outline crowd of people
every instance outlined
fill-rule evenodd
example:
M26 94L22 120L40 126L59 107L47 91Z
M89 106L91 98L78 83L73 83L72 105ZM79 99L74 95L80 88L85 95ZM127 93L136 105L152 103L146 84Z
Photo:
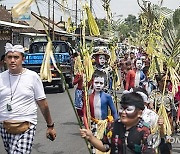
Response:
M80 129L80 135L88 140L91 146L92 153L97 154L101 152L105 153L120 154L170 154L172 150L172 146L169 139L175 132L177 135L180 121L180 84L178 88L179 91L174 95L172 93L172 84L165 71L156 75L154 79L149 78L148 72L151 62L146 52L141 47L138 52L130 51L123 52L122 57L118 58L114 65L110 65L111 56L105 50L100 49L92 53L92 58L94 70L91 80L87 83L86 75L83 68L75 71L73 84L76 85L74 105L84 128ZM2 58L1 63L2 68L0 75L0 133L7 153L22 153L26 154L31 153L33 141L36 129L37 121L37 107L39 107L47 124L46 137L53 141L56 137L56 133L49 109L48 104L41 79L37 73L28 69L24 68L22 64L24 59L24 48L20 45L14 45L7 43L5 47L5 54ZM119 73L121 77L121 83L118 87L122 92L121 98L117 98L114 93L117 89L113 87L113 84L118 81ZM170 128L165 130L164 123L169 123ZM76 54L75 61L81 59L80 54ZM164 106L164 112L167 116L158 112ZM118 75L114 68L118 68Z
M119 73L121 76L121 84L120 86L123 93L118 102L110 91L112 90L112 84L114 79L112 76L114 68L111 67L109 63L110 56L106 51L101 49L91 55L95 59L94 66L94 73L91 82L93 91L88 95L88 99L84 101L84 94L81 95L82 102L86 102L81 107L81 117L84 121L85 129L80 129L80 134L90 142L93 154L98 153L101 151L105 153L109 152L113 154L118 153L128 154L135 153L145 153L151 154L155 153L164 154L170 154L172 150L172 146L169 138L174 134L178 133L180 111L179 104L180 91L178 91L174 97L171 91L172 85L170 79L166 76L166 72L161 72L161 77L159 74L155 75L155 79L150 79L148 73L149 68L151 63L147 53L141 48L135 52L130 50L123 53L116 63L116 67L118 67ZM88 101L90 109L91 125L87 125L87 113L86 108L87 102ZM163 114L158 114L162 104L163 104L168 117L168 119L165 118ZM164 130L164 124L168 122L170 125L169 132ZM82 88L82 93L85 93ZM155 128L157 128L155 132Z

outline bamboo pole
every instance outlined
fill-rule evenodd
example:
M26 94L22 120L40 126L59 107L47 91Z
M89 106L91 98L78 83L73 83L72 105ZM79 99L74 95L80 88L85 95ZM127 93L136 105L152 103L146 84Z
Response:
M60 74L61 77L65 86L66 91L70 100L70 102L74 111L76 117L78 122L79 127L82 128L82 125L79 117L77 111L74 106L73 100L68 89L64 76L62 73L60 65L57 67L55 64L55 67ZM41 22L42 22L46 33L48 37L48 41L52 41L51 40L49 36L48 32L42 19L41 18ZM41 13L38 5L37 0L35 0L38 11L41 17ZM88 148L90 154L91 154L91 152L88 146L88 142L87 139L84 138L85 141Z

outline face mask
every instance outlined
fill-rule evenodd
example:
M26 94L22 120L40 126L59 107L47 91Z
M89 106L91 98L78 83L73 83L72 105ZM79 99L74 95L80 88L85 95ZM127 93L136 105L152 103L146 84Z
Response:
M137 111L135 106L133 105L120 105L119 109L119 113L122 114L123 111L126 113L128 118L134 118L136 116L137 112L135 111Z
M136 63L136 67L137 69L141 69L142 67L142 61L141 60L137 60Z
M105 56L106 55L99 55L99 63L100 65L104 65L106 61Z
M102 91L104 87L104 78L102 77L95 77L94 80L93 84L95 92L96 91Z

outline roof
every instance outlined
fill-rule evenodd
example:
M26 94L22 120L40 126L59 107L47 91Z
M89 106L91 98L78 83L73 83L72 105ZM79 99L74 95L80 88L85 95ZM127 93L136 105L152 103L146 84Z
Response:
M7 26L5 27L10 27L23 28L32 28L30 26L19 24L5 21L0 20L0 25Z
M53 27L53 23L51 20L50 23L48 23L48 18L47 20L47 18L43 16L41 17L37 14L33 12L31 12L31 20L26 22L33 27L35 29L39 31L44 31L44 27L41 21L42 19L47 30L48 28L48 24L49 24L50 27L51 31ZM74 35L74 34L66 32L64 29L57 25L57 23L54 23L54 29L55 33L58 33L62 35L63 33L63 36L70 36Z
M20 33L21 35L34 36L46 36L46 34L34 33Z
M0 20L7 21L7 22L11 22L11 13L7 11L9 10L6 9L6 6L4 6L0 5Z

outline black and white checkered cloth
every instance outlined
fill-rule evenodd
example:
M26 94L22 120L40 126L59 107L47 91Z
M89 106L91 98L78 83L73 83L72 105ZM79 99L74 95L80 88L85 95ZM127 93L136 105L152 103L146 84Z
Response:
M34 138L36 127L37 126L32 124L28 130L21 134L14 135L12 134L7 133L5 129L3 127L2 123L0 123L0 132L2 139L4 143L5 150L6 150L8 154L30 154L31 152L32 147L32 143Z
M98 127L97 123L96 123L92 121L91 122L91 130L93 134L93 136L97 137L97 127ZM91 145L92 154L96 154L96 148L95 150L94 146Z

